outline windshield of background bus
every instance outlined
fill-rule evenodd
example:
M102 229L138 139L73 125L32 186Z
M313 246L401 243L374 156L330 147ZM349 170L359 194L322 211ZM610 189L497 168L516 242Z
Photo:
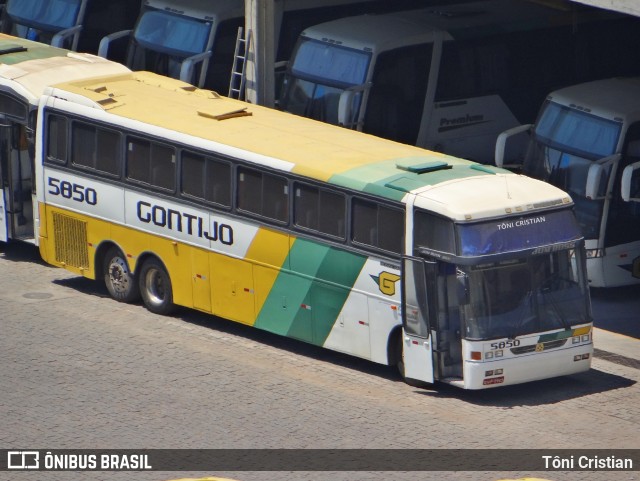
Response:
M338 123L338 105L341 93L347 88L363 84L365 80L370 60L370 55L366 53L339 47L321 42L306 39L301 41L297 48L291 70L286 81L285 93L281 102L282 108L289 112L334 124Z

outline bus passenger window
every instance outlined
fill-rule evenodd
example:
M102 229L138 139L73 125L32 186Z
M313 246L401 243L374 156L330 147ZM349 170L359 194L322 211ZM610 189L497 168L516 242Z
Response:
M297 226L325 234L343 239L345 234L346 205L345 196L341 194L301 184L297 184L295 188L294 209L294 222Z
M204 184L205 174L205 158L206 157L189 152L182 152L181 174L182 184L182 193L186 195L204 199L204 194L205 188Z
M238 168L238 209L273 219L282 222L288 222L288 189L287 180L283 177L271 175L248 169Z
M352 241L379 248L390 252L401 253L402 249L404 236L403 234L404 226L403 211L399 209L395 209L382 206L375 203L358 199L354 199L353 204L353 221Z
M176 169L175 160L175 150L171 147L152 142L138 138L129 137L127 144L127 178L145 183L168 190L174 190L175 186Z
M183 152L181 172L182 176L182 192L183 194L195 197L227 207L231 206L231 167L229 163L219 161L190 152Z
M100 171L116 175L120 175L120 160L121 156L120 141L120 136L117 132L101 129L97 129L97 136L96 140L97 144L96 155L96 161L95 168Z
M48 118L47 141L47 159L65 163L66 162L67 156L67 119L63 117L55 115L49 115Z
M120 171L120 135L116 132L97 128L94 126L77 122L73 122L72 127L72 142L71 161L74 166L78 166L111 174L118 175Z

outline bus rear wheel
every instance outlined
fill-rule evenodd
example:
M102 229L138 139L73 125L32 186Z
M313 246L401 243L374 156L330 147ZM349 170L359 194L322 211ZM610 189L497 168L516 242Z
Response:
M119 249L112 248L108 250L104 260L103 269L105 285L111 297L116 300L122 302L132 302L139 299L140 295L137 280L130 270L126 259Z
M156 314L167 315L173 312L175 308L173 300L171 280L163 265L156 259L152 258L144 262L139 275L139 286L143 301L148 310Z

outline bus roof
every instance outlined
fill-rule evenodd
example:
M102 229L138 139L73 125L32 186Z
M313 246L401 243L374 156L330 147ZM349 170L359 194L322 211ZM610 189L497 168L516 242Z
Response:
M505 201L512 207L538 204L555 205L568 202L568 195L554 187L507 171L361 133L294 115L220 96L210 91L198 89L181 81L146 72L135 72L129 74L79 81L58 85L44 93L103 110L119 118L119 123L133 129L142 128L139 122L158 128L156 133L164 138L245 158L261 160L266 165L314 179L399 201L410 193L418 194L433 208L444 214L461 220L505 214Z
M552 92L549 96L553 101L563 105L571 106L601 117L626 123L634 122L640 119L640 77L621 77L594 81L575 85Z
M473 38L515 31L522 31L574 23L592 17L603 18L615 15L584 7L575 7L578 11L570 11L564 8L558 8L532 0L483 0L475 2L437 5L421 9L377 15L363 15L344 18L316 25L305 30L300 36L326 41L358 49L370 49L377 52L389 50L404 46L433 42L435 32L442 32L445 39Z
M23 97L30 103L36 105L46 86L54 83L71 81L82 78L129 72L127 68L117 63L93 55L78 53L36 42L0 33L0 86L7 86Z

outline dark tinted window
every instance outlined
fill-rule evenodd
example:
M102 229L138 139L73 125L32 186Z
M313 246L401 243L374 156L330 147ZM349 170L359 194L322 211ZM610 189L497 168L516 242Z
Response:
M259 215L282 222L288 222L288 187L286 178L265 173L252 169L238 168L238 209L244 211Z
M454 238L454 227L451 220L433 215L422 211L416 211L414 221L414 243L416 247L423 247L441 252L451 253L452 254L456 252Z
M195 197L227 207L231 206L231 167L229 163L220 161L191 152L183 152L182 157L182 190L183 194Z
M404 235L404 225L403 210L391 208L371 202L359 199L353 199L352 240L355 242L382 249L390 252L401 253L403 244Z
M175 158L175 152L173 148L162 144L151 142L145 139L129 137L127 141L127 177L132 180L143 182L158 187L169 190L174 190L175 186L176 171Z
M67 122L66 118L54 115L49 115L47 118L48 125L47 134L47 159L63 162L66 162L67 156Z
M295 214L294 223L299 227L336 237L344 239L345 235L346 209L346 200L344 195L339 193L311 186L301 184L297 184L295 188L294 210Z
M117 132L74 121L72 125L72 141L71 160L74 165L96 170L116 175L120 174L120 136Z
M26 121L27 113L27 109L26 105L22 103L7 95L0 94L0 110L4 115L18 119L22 121Z

